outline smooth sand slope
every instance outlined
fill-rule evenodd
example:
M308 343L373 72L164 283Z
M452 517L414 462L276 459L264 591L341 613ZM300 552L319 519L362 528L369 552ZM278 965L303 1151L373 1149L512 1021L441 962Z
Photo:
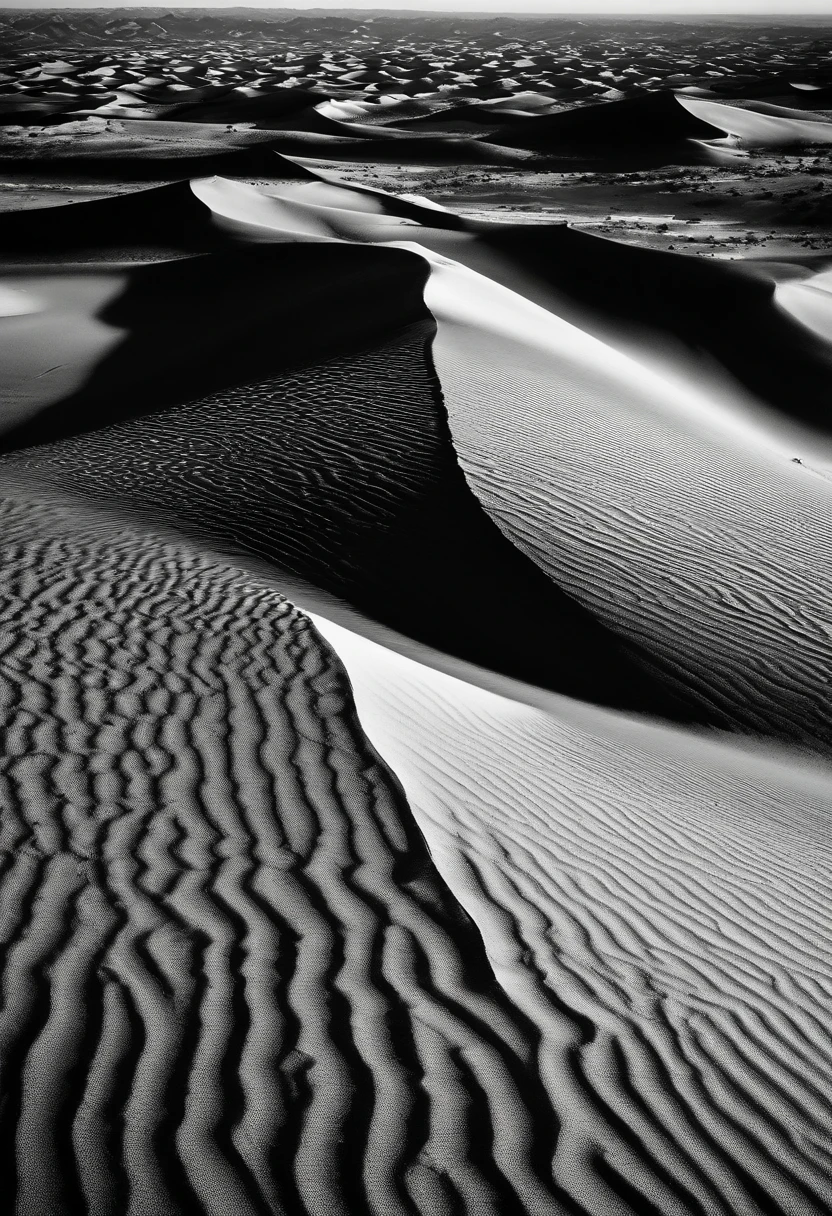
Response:
M640 362L661 359L671 367L685 349L691 354L678 373L691 384L699 384L718 367L724 369L725 399L739 395L729 385L741 385L749 394L746 412L759 414L761 402L774 408L781 429L789 420L829 434L828 389L832 360L828 346L816 341L778 305L772 277L764 265L740 260L727 262L632 246L561 225L480 224L476 260L466 252L458 259L609 343L633 350Z
M808 276L804 278L778 284L774 297L779 307L796 319L811 332L819 337L827 346L832 344L832 272L825 270Z
M316 616L317 624L347 666L362 727L400 779L437 864L481 930L492 965L505 991L539 1030L538 1069L560 1120L554 1176L590 1213L825 1213L831 1202L832 1143L826 1113L832 1070L826 1030L832 1010L832 920L829 913L831 787L829 770L697 739L554 698L549 712L524 706L399 656Z

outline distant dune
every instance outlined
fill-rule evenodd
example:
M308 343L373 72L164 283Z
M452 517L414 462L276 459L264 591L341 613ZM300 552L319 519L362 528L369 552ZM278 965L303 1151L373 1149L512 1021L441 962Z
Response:
M690 137L712 135L714 124L690 106L679 102L673 93L650 93L643 96L534 117L522 124L516 124L492 134L491 141L553 153L565 145L585 147L628 144L637 146L673 142Z
M832 143L832 121L818 121L805 118L801 113L769 106L764 113L758 108L752 109L730 106L704 99L679 97L679 101L692 115L735 137L744 145L755 147L785 147L798 144L818 145Z
M164 145L155 139L118 138L111 139L81 141L65 146L49 147L45 154L33 148L34 154L23 156L17 142L10 147L0 143L0 172L25 172L35 177L58 180L79 173L106 181L149 181L182 180L191 177L222 173L246 177L299 176L279 160L276 149L279 145L278 136L269 141L269 146L261 142L236 147L232 139L229 147L217 147L216 142L202 143L198 140L191 144L175 142ZM300 151L306 146L301 140L294 145Z

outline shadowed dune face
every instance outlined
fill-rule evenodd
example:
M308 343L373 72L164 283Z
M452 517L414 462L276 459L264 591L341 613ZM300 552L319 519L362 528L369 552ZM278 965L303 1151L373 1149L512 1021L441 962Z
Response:
M216 248L220 240L207 212L197 204L187 182L176 182L165 186L132 192L124 196L90 201L81 206L52 207L47 218L41 209L3 213L0 217L0 252L5 255L51 257L57 261L87 256L103 261L137 247L146 255L157 250L194 252Z
M394 778L379 761L359 728L343 668L306 619L266 584L150 534L75 516L69 502L47 506L6 485L2 501L0 696L4 707L3 810L0 879L2 918L2 1156L7 1202L18 1212L267 1213L437 1213L468 1206L486 1212L565 1212L547 1170L556 1118L533 1065L538 1031L499 991L476 930L438 876Z
M525 149L546 157L552 166L569 165L574 169L603 169L614 171L655 168L664 165L690 165L731 154L733 149L722 151L722 141L715 138L723 126L709 117L710 111L696 108L680 95L659 91L543 114L515 114L486 137L495 145ZM736 108L726 105L716 105L715 110L731 112ZM714 140L719 149L715 152L710 142Z
M692 104L681 105L673 93L655 93L639 97L547 115L536 116L521 124L514 124L490 136L494 142L556 152L560 146L605 147L626 143L635 146L672 143L696 136L702 138L713 135L714 124L701 116Z
M325 358L427 317L422 290L426 270L419 260L400 250L364 250L342 244L326 250L327 278L316 276L313 255L299 245L284 245L266 250L235 249L208 256L133 268L110 276L115 294L97 320L122 336L110 357L89 361L81 391L33 419L29 428L17 431L9 443L29 443L99 428L185 401L194 396L236 386L302 362ZM80 275L64 294L81 293L86 276ZM198 214L204 209L189 198ZM23 285L29 276L13 280Z

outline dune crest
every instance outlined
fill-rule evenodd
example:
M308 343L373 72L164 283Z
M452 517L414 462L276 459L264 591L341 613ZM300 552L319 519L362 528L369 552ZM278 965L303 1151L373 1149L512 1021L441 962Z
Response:
M464 260L476 233L438 234L416 228L405 247L427 259L430 267L424 297L438 325L433 354L457 454L470 485L508 538L574 598L633 643L647 650L669 680L695 697L716 723L776 734L826 748L830 743L824 688L828 645L824 554L829 552L828 483L794 462L786 440L750 419L725 410L705 392L674 382L497 283L432 250L438 241ZM229 194L246 200L247 214L281 240L300 222L319 237L389 242L391 232L384 217L272 198L253 206L256 193L232 186ZM761 514L774 511L777 538L764 570L756 565L755 542ZM713 581L704 598L688 582L694 568ZM681 609L698 643L691 651L675 619ZM677 514L665 507L658 517L653 504L672 502L681 495ZM604 486L604 506L598 510L598 486ZM667 599L648 592L663 585ZM715 483L727 489L714 499Z
M776 303L808 329L827 343L832 343L832 272L827 270L802 279L778 284L775 293Z

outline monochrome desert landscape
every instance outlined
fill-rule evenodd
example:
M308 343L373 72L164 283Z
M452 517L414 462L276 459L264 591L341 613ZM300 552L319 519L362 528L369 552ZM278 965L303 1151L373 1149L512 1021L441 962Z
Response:
M832 1211L832 161L832 25L817 17L638 17L123 7L0 11L0 731L0 1144L7 1211L28 1216L823 1216Z

